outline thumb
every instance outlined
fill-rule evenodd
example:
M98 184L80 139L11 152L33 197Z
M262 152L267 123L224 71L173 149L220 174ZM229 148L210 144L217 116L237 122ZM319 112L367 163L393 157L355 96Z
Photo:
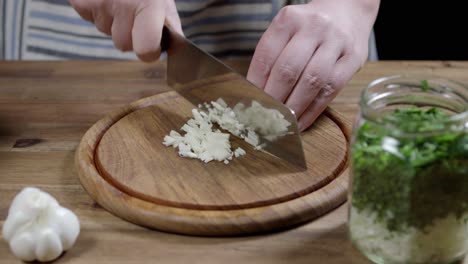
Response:
M143 61L148 62L158 59L160 55L160 46L163 24L164 26L165 8L164 3L159 1L143 1L137 8L132 31L132 36L133 48L138 57Z
M176 32L184 36L181 23L180 18L177 11L176 5L174 1L170 0L171 1L167 1L166 12L166 20L165 22Z

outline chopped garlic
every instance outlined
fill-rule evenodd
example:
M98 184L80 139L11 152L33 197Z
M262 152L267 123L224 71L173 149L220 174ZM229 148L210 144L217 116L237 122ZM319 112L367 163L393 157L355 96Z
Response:
M254 146L257 146L259 143L259 138L257 133L256 133L252 130L248 130L248 132L247 137L244 138L246 142Z
M229 135L218 130L213 131L212 124L206 114L193 108L192 113L194 118L190 120L180 128L182 131L186 132L184 136L181 135L177 132L172 130L169 134L165 136L163 144L166 146L172 146L179 149L179 154L181 157L196 158L206 162L214 160L219 161L227 161L232 156L232 152L230 148Z
M256 131L269 141L273 140L288 133L288 128L290 124L278 110L264 108L259 102L253 101L251 106L246 108L242 103L237 104L232 110L221 97L217 101L207 102L198 105L198 109L192 109L193 118L188 120L180 129L186 133L183 136L177 132L172 130L169 134L164 137L163 145L167 146L171 146L179 149L179 155L183 157L196 158L206 162L215 161L222 161L227 165L233 156L237 158L246 154L245 150L238 148L233 152L229 140L229 134L213 129L213 124L217 124L221 128L242 139L253 146L257 151L265 147L265 143L260 144L260 138Z
M288 127L292 124L284 119L284 115L281 114L278 110L274 109L269 109L264 107L259 103L257 101L253 101L251 107L245 108L244 104L239 104L234 107L234 111L236 115L239 122L247 126L253 130L256 131L268 140L272 141L288 133Z
M163 144L166 146L174 146L176 141L176 139L172 137L166 135L164 138L164 140Z
M234 151L234 155L236 158L242 156L246 154L246 151L243 149L239 147Z

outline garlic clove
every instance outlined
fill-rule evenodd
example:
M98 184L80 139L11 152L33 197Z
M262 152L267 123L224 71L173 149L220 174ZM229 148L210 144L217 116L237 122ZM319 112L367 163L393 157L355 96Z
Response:
M58 233L62 242L63 250L67 250L72 247L80 231L80 224L78 219L76 215L70 210L66 208L61 207L55 211L55 218L57 222L57 227L60 223L63 227L59 229L57 233Z
M40 231L37 238L37 243L35 253L38 260L44 262L53 260L60 256L63 250L62 244L60 239L56 232L51 228L47 228Z
M21 260L28 261L32 261L36 259L35 250L35 245L36 243L34 238L32 234L28 232L24 232L19 235L15 236L10 242L10 249L16 257L20 258Z

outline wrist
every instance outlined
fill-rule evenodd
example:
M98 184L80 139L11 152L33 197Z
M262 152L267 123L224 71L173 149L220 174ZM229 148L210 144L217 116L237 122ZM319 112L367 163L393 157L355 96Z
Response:
M355 17L362 18L359 20L368 22L368 24L373 25L377 15L379 8L380 4L380 0L313 0L307 4L310 8L315 9L327 9L331 12L335 12L346 17Z
M313 12L321 12L326 15L332 20L340 24L345 28L349 28L349 32L354 32L355 36L360 36L359 39L367 39L375 22L378 12L380 4L380 0L313 0L307 5Z
M380 0L340 0L343 2L349 2L351 6L355 8L363 15L364 15L375 18L377 15L380 4Z

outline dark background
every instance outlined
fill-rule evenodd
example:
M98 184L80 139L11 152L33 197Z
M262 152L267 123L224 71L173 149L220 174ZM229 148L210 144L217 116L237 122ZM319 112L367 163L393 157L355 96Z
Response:
M379 12L374 28L377 48L379 60L468 60L468 8L463 0L455 1L447 1L442 0L438 1L398 0L381 0Z

